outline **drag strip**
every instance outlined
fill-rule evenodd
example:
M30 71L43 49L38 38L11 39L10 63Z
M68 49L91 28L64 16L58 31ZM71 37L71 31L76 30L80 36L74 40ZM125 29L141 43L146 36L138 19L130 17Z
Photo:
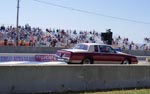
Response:
M53 61L46 62L48 61L42 61L40 58L40 62L38 61L36 61L34 60L35 56L39 56L37 57L42 56L49 55L51 54L37 53L0 53L0 58L1 56L0 61L0 65L22 65L20 64L27 65L69 65L65 62ZM137 56L138 60L139 60L138 64L135 65L150 65L150 62L148 62L147 63L146 58L150 58L150 56ZM94 65L96 65L95 63ZM16 60L18 61L15 61Z
M7 66L16 65L69 65L65 62L54 61L48 62L44 62L30 61L9 61L7 62L0 62L0 66L3 65L9 65ZM150 65L150 62L143 61L139 61L139 63L137 64L129 64L132 65ZM81 64L82 65L123 65L121 64ZM81 65L79 64L77 64L77 65ZM70 65L72 65L71 63Z
M63 62L56 62L58 61L52 62L43 62L29 61L10 61L6 62L0 62L0 65L21 65L19 64L28 65L67 65L67 63Z

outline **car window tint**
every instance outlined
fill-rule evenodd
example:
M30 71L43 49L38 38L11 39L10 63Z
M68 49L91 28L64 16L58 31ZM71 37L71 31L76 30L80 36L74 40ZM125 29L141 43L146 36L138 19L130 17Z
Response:
M106 52L106 47L105 46L101 46L100 48L101 52Z
M111 47L107 46L99 46L100 50L100 52L111 53L112 53L112 51Z
M106 48L108 53L111 53L112 51L112 50L108 45Z

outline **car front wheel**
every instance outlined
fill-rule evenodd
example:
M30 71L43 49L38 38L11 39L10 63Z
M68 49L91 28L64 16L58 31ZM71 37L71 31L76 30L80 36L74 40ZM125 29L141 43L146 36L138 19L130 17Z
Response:
M130 61L127 59L126 59L121 63L124 64L130 64Z

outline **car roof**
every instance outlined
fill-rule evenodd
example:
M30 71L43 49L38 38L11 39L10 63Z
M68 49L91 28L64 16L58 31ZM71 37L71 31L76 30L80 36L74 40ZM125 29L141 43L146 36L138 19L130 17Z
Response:
M80 43L78 44L90 45L104 45L109 46L109 45L102 43Z

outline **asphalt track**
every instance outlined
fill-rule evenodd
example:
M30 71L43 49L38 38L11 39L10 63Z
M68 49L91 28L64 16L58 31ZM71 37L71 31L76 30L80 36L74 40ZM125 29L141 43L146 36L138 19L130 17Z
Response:
M38 62L34 61L36 62L30 61L11 61L7 62L0 62L0 65L67 65L67 63L63 62Z
M44 62L30 61L9 61L7 62L0 62L0 65L23 65L21 64L26 65L69 65L65 62L57 62L59 61L51 62ZM0 53L0 56L32 56L44 54L45 55L44 53ZM140 60L142 59L138 60L139 61L138 64L135 65L150 65L150 62L146 62L146 59L144 59ZM142 57L148 58L146 57L150 57L150 56L140 56L140 57L144 58Z
M36 62L28 61L10 61L8 62L0 62L0 65L69 65L65 62L38 62L34 61ZM133 64L136 65L150 65L150 62L140 61L142 62L137 63L139 64ZM117 64L113 64L114 65L119 65ZM100 65L104 65L106 64L102 64ZM95 65L96 65L96 64L95 63ZM107 63L107 65L108 65L108 64ZM120 63L120 65L121 65L121 64ZM112 64L111 64L111 65L112 65Z

